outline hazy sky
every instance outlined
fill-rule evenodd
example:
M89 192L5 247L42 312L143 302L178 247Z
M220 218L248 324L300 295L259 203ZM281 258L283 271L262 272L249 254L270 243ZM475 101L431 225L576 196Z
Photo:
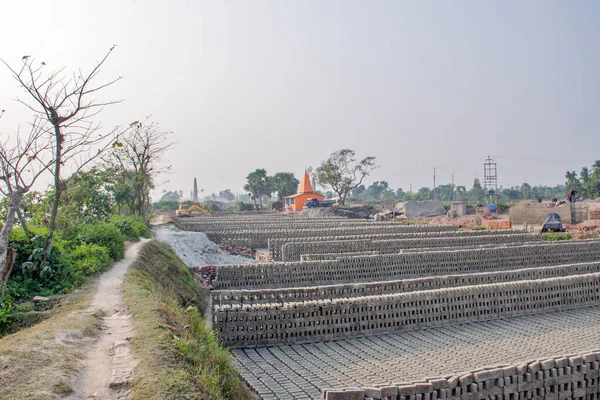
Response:
M51 68L88 69L114 44L118 46L100 75L104 79L125 76L119 83L99 95L100 100L125 99L124 103L105 109L98 118L106 128L151 116L166 130L174 130L177 143L168 156L175 170L163 188L190 191L195 176L206 194L227 188L240 190L248 173L257 168L301 174L308 165L316 166L332 152L344 148L355 149L359 157L374 155L381 167L366 181L387 180L392 188L431 186L433 166L438 170L437 184L449 183L454 170L456 183L470 186L474 177L482 177L484 160L488 154L497 159L500 185L520 185L524 179L533 184L563 184L565 169L577 170L600 157L600 1L319 1L315 0L243 1L61 1L1 1L0 58L18 67L22 55L31 55ZM21 94L4 67L0 67L0 108L7 111L0 123L2 136L32 118L28 110L11 99Z

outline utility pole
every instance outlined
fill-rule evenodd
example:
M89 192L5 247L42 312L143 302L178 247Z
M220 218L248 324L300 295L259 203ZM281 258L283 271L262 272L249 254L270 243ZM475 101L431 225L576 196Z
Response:
M409 193L412 193L412 183L410 183L409 186Z
M454 202L454 181L455 171L453 171L452 176L452 184L451 197L451 201Z
M436 197L436 171L434 166L433 171L433 198L435 201Z
M524 179L524 182L522 186L523 196L523 200L526 200L527 198L527 192L526 194L527 190L526 185L527 181L526 180L526 176Z

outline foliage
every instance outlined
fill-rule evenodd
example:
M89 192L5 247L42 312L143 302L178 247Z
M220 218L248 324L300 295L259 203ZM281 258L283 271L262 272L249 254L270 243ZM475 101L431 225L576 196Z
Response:
M121 260L124 256L124 245L125 237L121 232L118 227L113 224L104 222L99 222L97 223L82 225L79 231L77 239L83 243L95 244L106 247L108 249L110 256L113 260Z
M248 192L256 207L263 208L263 196L270 196L272 192L270 185L270 181L268 177L265 169L256 169L255 171L250 173L246 178L247 182L244 186L244 190Z
M592 165L591 169L586 166L583 167L578 177L576 171L567 171L565 175L566 181L564 191L566 195L571 190L577 191L577 196L579 197L596 198L600 196L600 160L596 160Z
M19 227L12 231L9 246L15 249L17 255L13 272L8 282L7 291L17 302L29 299L36 295L48 296L54 294L69 292L82 283L85 278L82 274L78 274L71 265L62 258L62 254L67 254L67 244L61 237L57 237L50 257L46 256L44 248L49 233L47 228L31 227L32 236Z
M555 241L570 240L573 238L571 234L567 232L547 232L541 234L542 239L546 241Z
M0 298L0 337L10 331L15 322L17 315L13 301L11 297L6 295L2 298Z
M75 247L75 248L64 255L64 261L74 269L73 273L81 279L85 276L89 276L103 271L111 264L112 260L109 251L106 247L90 243L84 243Z
M284 197L297 193L299 184L299 180L295 177L293 173L287 172L279 172L269 178L272 191L277 193L278 200L282 202Z
M407 226L414 225L427 225L427 222L421 221L403 220L401 220L401 224L404 225L409 225Z
M230 202L234 200L235 200L235 196L230 189L226 189L219 192L218 197L219 199Z
M252 211L254 210L254 206L250 203L246 203L242 201L239 201L231 205L226 208L226 211Z
M358 162L355 158L355 151L348 149L345 149L332 153L329 158L320 165L317 169L318 180L320 184L331 188L338 196L340 204L345 204L347 195L355 188L361 184L365 177L369 175L376 167L375 162L375 157L367 157Z
M175 191L169 191L163 190L163 194L160 199L159 201L161 202L165 201L174 202L180 202L183 196L183 192L174 190Z
M71 176L66 182L68 188L61 200L61 213L69 218L75 218L85 223L107 218L113 210L114 204L113 190L112 189L116 182L114 177L116 172L114 169L101 169L96 166L87 171L81 171Z
M213 214L222 210L220 206L221 203L207 201L207 202L200 203L198 204L207 210L212 214Z
M151 231L149 227L142 218L133 216L112 215L108 220L108 221L116 226L125 237L126 240L131 241L138 241L140 237L149 238L151 234Z
M433 191L428 187L422 187L417 192L405 193L401 187L395 191L387 186L387 181L376 181L367 188L362 184L351 191L349 198L355 201L366 203L379 203L388 204L395 201L416 201L433 199ZM514 200L541 198L547 200L565 198L565 188L562 184L554 187L522 185L521 187L515 186L507 188L499 187L497 192L498 202L498 209L501 213L507 210L507 203ZM453 186L449 184L436 186L436 198L443 202L449 202L453 199L457 201L466 201L472 204L484 204L486 200L485 192L478 179L474 179L472 188L468 190L463 186ZM524 186L526 190L522 191Z
M170 201L162 200L160 201L152 204L151 210L154 211L173 211L178 209L179 207L179 202L177 201Z

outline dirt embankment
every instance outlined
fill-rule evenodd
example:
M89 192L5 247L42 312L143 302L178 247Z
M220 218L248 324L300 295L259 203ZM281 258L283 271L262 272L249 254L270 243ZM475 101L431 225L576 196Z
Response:
M233 365L230 352L218 346L214 333L205 323L201 312L207 303L209 295L207 290L200 287L190 273L189 269L168 245L154 240L144 246L126 278L125 287L125 302L133 317L132 352L137 362L135 369L135 378L131 387L133 399L151 399L162 400L191 398L214 399L252 399L251 394L240 378Z

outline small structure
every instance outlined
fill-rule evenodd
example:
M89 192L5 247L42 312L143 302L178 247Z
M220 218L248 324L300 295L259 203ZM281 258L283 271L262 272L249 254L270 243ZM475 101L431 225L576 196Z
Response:
M324 200L324 196L323 196L314 192L308 173L305 171L304 175L301 181L300 186L299 193L291 196L284 197L285 207L286 210L295 211L300 211L304 208L304 204L308 199L315 198L322 202Z
M455 202L451 202L451 213L453 217L458 217L463 216L467 214L467 205L465 201L453 201Z

